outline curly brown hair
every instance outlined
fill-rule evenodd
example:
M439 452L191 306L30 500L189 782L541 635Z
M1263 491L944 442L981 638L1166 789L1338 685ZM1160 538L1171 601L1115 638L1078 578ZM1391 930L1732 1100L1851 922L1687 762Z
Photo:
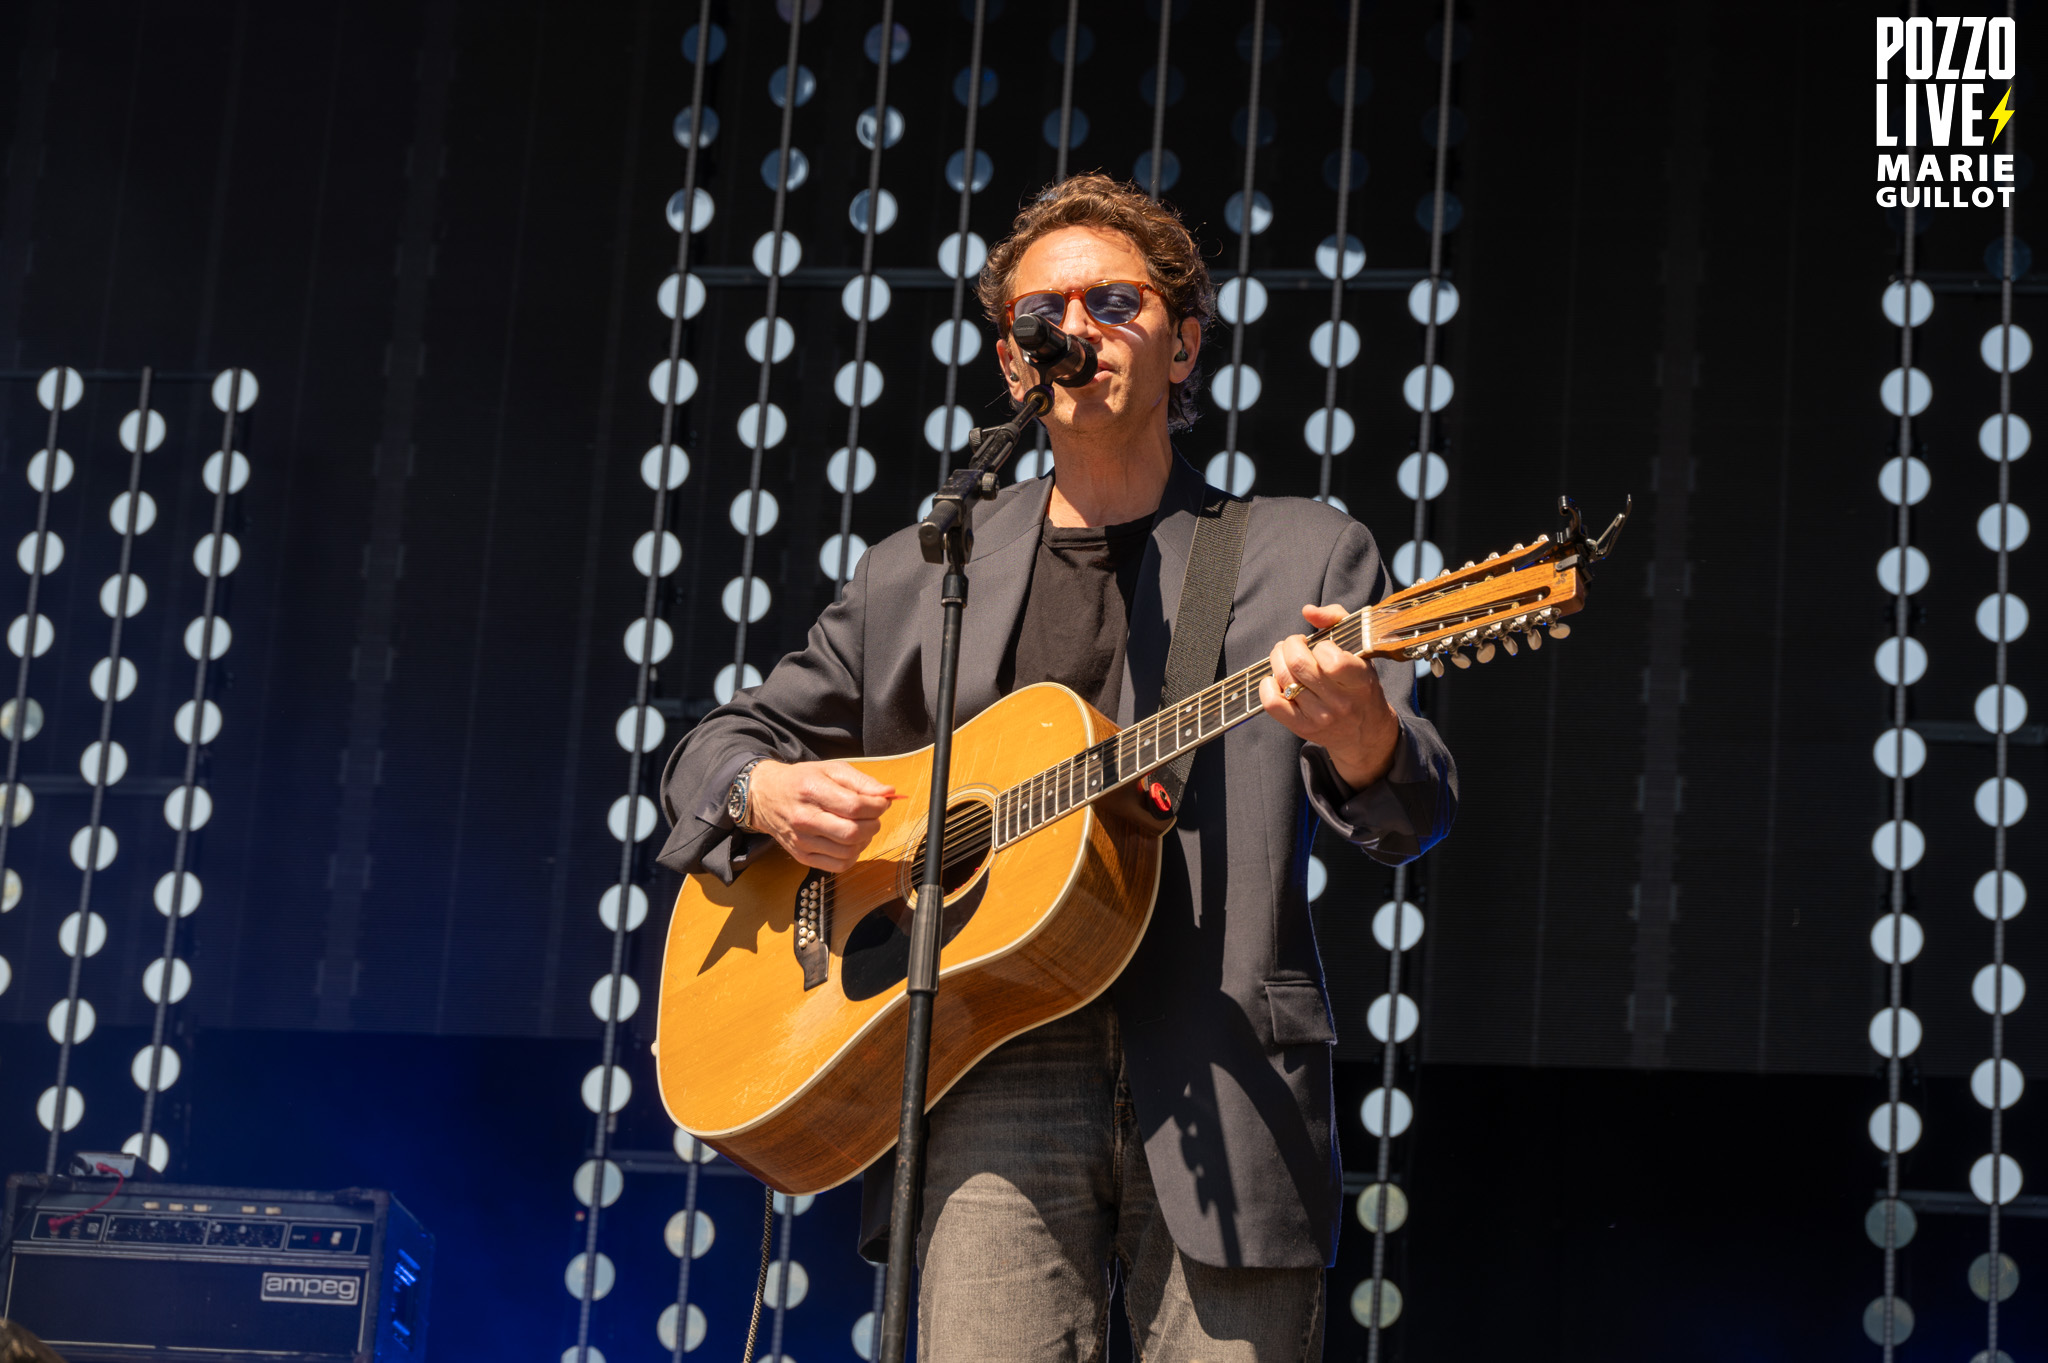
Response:
M1005 337L1005 311L1021 256L1036 240L1065 227L1086 227L1118 232L1128 237L1146 258L1149 281L1161 293L1176 333L1184 320L1194 319L1205 332L1215 313L1215 289L1195 240L1175 210L1151 198L1136 185L1099 173L1078 174L1050 185L1020 210L1007 237L992 249L977 282L978 297L991 324ZM1184 430L1192 427L1199 413L1194 399L1201 383L1198 371L1173 386L1168 405L1169 429Z

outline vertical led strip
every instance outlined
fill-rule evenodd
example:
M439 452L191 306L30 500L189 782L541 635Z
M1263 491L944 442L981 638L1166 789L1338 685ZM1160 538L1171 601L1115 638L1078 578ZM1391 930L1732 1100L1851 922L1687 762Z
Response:
M1331 271L1330 319L1317 328L1310 341L1310 353L1325 369L1324 405L1320 411L1311 415L1304 430L1309 449L1320 456L1318 500L1343 505L1331 496L1333 457L1349 448L1355 437L1355 420L1336 406L1338 370L1356 359L1362 346L1357 329L1343 319L1346 271L1341 267L1350 257L1348 222L1349 195L1352 191L1353 137L1357 76L1357 40L1361 0L1351 0L1348 9L1335 223L1330 245L1337 254L1338 268Z
M1925 762L1924 740L1907 729L1907 689L1925 670L1925 649L1909 636L1910 596L1926 577L1925 555L1911 544L1911 509L1926 492L1924 473L1916 486L1912 420L1931 402L1931 382L1914 365L1914 329L1932 310L1932 295L1915 276L1915 208L1904 208L1901 276L1886 292L1886 313L1898 325L1900 364L1880 383L1880 402L1897 418L1896 448L1880 487L1896 505L1895 544L1879 559L1878 578L1892 596L1893 636L1878 650L1877 669L1891 690L1892 728L1879 740L1874 755L1881 772L1889 778L1891 817L1873 836L1872 855L1889 876L1889 913L1873 928L1872 947L1888 967L1888 1007L1873 1018L1868 1033L1874 1049L1886 1059L1887 1102L1872 1113L1868 1133L1886 1158L1886 1195L1878 1208L1878 1242L1883 1254L1883 1294L1865 1308L1865 1329L1890 1363L1897 1345L1912 1331L1912 1308L1897 1298L1897 1252L1900 1246L1899 1155L1917 1144L1922 1129L1919 1113L1900 1101L1903 1057L1918 1048L1922 1033L1918 1018L1903 1006L1903 968L1919 951L1924 937L1919 923L1905 912L1905 874L1924 854L1924 835L1906 816L1906 782Z
M1248 493L1256 478L1256 463L1240 453L1239 431L1241 410L1255 403L1262 389L1258 373L1243 362L1245 325L1264 313L1265 290L1251 275L1250 241L1258 227L1260 204L1254 189L1260 126L1262 72L1266 35L1265 0L1255 0L1252 15L1251 67L1245 113L1245 151L1240 189L1234 197L1237 207L1237 275L1223 288L1218 307L1231 326L1231 363L1216 374L1211 386L1226 412L1225 449L1210 461L1205 474L1208 482L1239 496ZM1162 0L1162 16L1172 1ZM1163 104L1166 92L1157 90ZM1226 222L1231 215L1226 204Z
M1143 159L1144 170L1140 178L1146 182L1149 196L1157 201L1164 188L1170 187L1176 177L1165 173L1166 153L1163 140L1166 108L1168 103L1170 42L1174 0L1158 0L1160 11L1157 50L1150 95L1153 106L1153 121L1150 151Z
M736 626L732 668L738 685L746 681L746 650L750 626L765 616L772 602L770 589L753 571L760 535L772 529L780 513L772 497L761 490L763 453L786 437L789 422L780 408L768 402L774 364L795 351L794 329L779 316L782 278L801 261L801 243L783 229L794 166L800 182L808 174L806 159L792 147L794 109L811 98L813 76L798 63L805 0L788 0L789 33L779 92L772 77L769 90L781 106L780 141L770 160L775 167L771 230L756 242L753 253L754 267L768 279L764 316L749 327L747 348L760 365L755 403L740 414L737 433L750 451L749 490L732 506L731 521L743 538L740 575L726 585L722 605Z
M1388 990L1369 1008L1368 1027L1383 1044L1380 1086L1361 1105L1361 1121L1377 1141L1375 1183L1361 1194L1357 1214L1373 1235L1372 1276L1353 1291L1352 1312L1368 1332L1367 1363L1379 1363L1383 1330L1398 1320L1404 1303L1397 1287L1385 1279L1387 1236L1407 1221L1407 1200L1390 1182L1392 1141L1413 1123L1413 1101L1396 1086L1398 1047L1419 1027L1419 1008L1402 993L1403 954L1421 940L1424 925L1420 910L1408 902L1409 866L1395 867L1392 899L1375 914L1374 937L1388 952ZM1444 462L1432 451L1434 413L1447 404L1451 394L1450 376L1436 362L1441 293L1452 67L1455 56L1455 0L1445 0L1442 23L1429 275L1417 288L1423 292L1424 362L1404 380L1404 397L1419 414L1417 449L1403 464L1396 478L1414 502L1413 538L1394 555L1393 575L1405 585L1442 571L1441 554L1424 539L1428 502L1442 490ZM1339 288L1347 268L1350 243L1340 235L1329 247ZM1458 664L1470 666L1463 650L1450 655ZM1411 292L1409 308L1414 314L1417 300Z
M897 213L893 195L885 199L880 183L882 154L890 140L891 110L887 101L890 71L896 56L894 0L883 0L881 20L873 31L877 69L867 186L850 207L849 220L862 234L860 273L847 287L842 300L855 322L854 356L835 378L835 395L849 408L846 444L828 462L828 479L840 494L839 530L821 549L821 568L833 576L836 600L843 595L845 584L867 545L852 532L853 497L871 483L877 467L872 455L860 446L861 411L880 397L884 379L881 369L867 359L870 322L888 307L888 286L875 278L874 251L876 234L892 224Z
M2024 903L2024 885L2007 868L2007 829L2026 812L2025 788L2008 776L2008 735L2026 720L2026 697L2008 684L2008 645L2026 626L2026 606L2010 592L2010 553L2024 542L2028 528L2025 514L2011 503L2010 462L2026 450L2025 425L2012 414L2012 373L2031 359L2031 338L2013 324L2014 213L2009 196L2002 215L2000 325L1985 335L1979 349L1984 361L1999 373L1999 414L1980 431L1980 446L1997 461L1997 500L1979 519L1979 536L1996 554L1996 592L1977 609L1977 627L1994 643L1994 681L1976 700L1976 718L1994 737L1994 774L1976 791L1975 808L1993 832L1993 866L1976 884L1974 899L1993 924L1993 959L1973 980L1973 998L1991 1017L1991 1057L1974 1068L1971 1081L1972 1094L1990 1111L1990 1152L1974 1162L1969 1179L1973 1193L1987 1205L1987 1250L1982 1259L1986 1312L1986 1359L1993 1363L2004 1358L1999 1347L1999 1312L2002 1299L2017 1287L2017 1267L2002 1250L2002 1207L2019 1194L2023 1172L2004 1149L2004 1109L2019 1099L2025 1076L2005 1055L2005 1015L2020 1005L2026 986L2019 972L2006 964L2006 922ZM1979 1275L1974 1264L1969 1275L1974 1290Z
M1047 141L1056 149L1054 182L1064 181L1077 129L1085 140L1088 124L1087 113L1076 111L1073 104L1074 84L1079 53L1079 0L1069 0L1065 28L1059 33L1062 71L1060 108L1048 115L1044 126ZM1033 425L1034 448L1016 459L1013 467L1016 481L1024 481L1047 473L1052 467L1044 423L1040 422Z
M983 64L987 0L974 0L969 60L962 94L965 112L956 231L942 241L937 254L939 267L953 279L950 320L942 326L934 347L946 364L943 405L928 415L925 428L926 441L939 453L938 482L950 473L952 453L966 445L972 424L966 412L957 406L959 365L972 360L980 349L980 332L964 323L965 281L978 274L986 260L986 244L969 229L970 203L977 186L977 136L979 108L987 96ZM920 520L929 508L929 494L919 510Z
M673 630L658 615L660 580L680 563L681 544L667 528L670 493L688 477L689 458L676 444L676 408L695 394L697 373L681 355L682 325L702 305L688 268L692 235L709 223L714 207L695 183L699 150L715 135L703 104L705 69L717 35L709 22L709 0L700 0L697 26L684 35L684 52L693 54L693 94L687 120L677 119L676 134L685 148L684 186L670 201L668 217L678 236L676 272L657 290L657 303L670 320L668 356L650 375L650 391L661 404L660 441L641 460L642 477L653 493L652 526L636 540L633 558L644 579L642 614L625 632L625 651L636 665L635 702L618 720L615 734L628 752L627 793L611 806L607 825L620 846L619 873L599 904L600 919L611 935L610 969L592 989L591 1005L603 1024L601 1063L583 1078L580 1096L594 1115L593 1158L581 1164L571 1186L587 1209L583 1250L570 1261L564 1282L578 1300L577 1339L564 1354L565 1363L602 1363L602 1355L589 1344L592 1303L609 1292L616 1270L597 1247L602 1214L623 1192L623 1173L609 1157L611 1119L630 1100L630 1079L617 1064L619 1024L634 1015L640 1002L637 982L624 974L625 939L647 919L649 897L634 881L634 849L658 824L658 812L643 791L646 754L661 743L666 725L649 703L652 669L672 650ZM668 1323L677 1359L703 1335L702 1314L686 1300L694 1243L682 1246L675 1318L686 1323L679 1329L666 1313L657 1323L657 1335ZM687 1173L685 1226L696 1216L697 1164L693 1161Z
M81 773L91 789L90 822L71 839L71 857L82 873L78 909L60 926L59 945L71 957L65 998L52 1011L49 1028L59 1043L57 1078L37 1111L49 1130L45 1174L56 1174L61 1133L74 1127L83 1115L84 1097L68 1083L74 1045L88 1038L96 1025L91 1006L81 996L83 960L105 946L106 922L91 909L95 873L111 865L118 852L118 838L103 823L106 788L126 774L126 751L112 740L113 707L133 690L133 668L121 655L124 622L144 608L147 587L132 569L133 542L155 522L155 504L140 488L143 455L160 447L166 435L165 421L151 406L153 370L141 370L137 409L124 418L119 428L120 442L131 453L126 491L115 498L109 515L121 538L118 571L103 584L99 602L111 619L108 657L92 673L94 688L102 702L98 738L81 754ZM153 1056L148 1049L137 1055L133 1071L140 1075Z
M199 751L217 737L223 720L218 705L207 696L210 665L224 655L232 641L228 622L218 616L219 583L240 564L240 545L225 528L228 499L247 483L248 463L235 444L237 418L256 402L259 387L254 375L238 367L221 373L212 386L212 401L224 413L221 449L206 461L201 477L214 497L210 529L194 548L194 567L206 578L201 611L184 633L185 648L194 661L193 696L176 713L173 728L186 745L182 782L166 798L163 815L176 833L172 869L159 880L153 898L166 919L162 953L142 974L141 988L154 1005L151 1045L136 1056L132 1075L144 1094L140 1130L123 1144L124 1151L142 1156L151 1167L162 1171L169 1160L168 1142L156 1131L157 1097L179 1077L181 1060L165 1041L170 1006L182 1000L191 988L192 970L177 955L179 923L199 907L200 883L187 870L191 834L208 823L213 808L209 792L199 784Z
M1456 42L1454 16L1455 0L1445 0L1442 29L1432 205L1429 277L1410 292L1409 311L1424 327L1424 360L1403 380L1403 400L1420 415L1417 448L1400 466L1396 477L1402 492L1414 502L1412 538L1397 550L1390 570L1403 587L1436 575L1444 569L1441 550L1426 538L1428 505L1448 483L1448 465L1433 449L1435 414L1449 404L1455 389L1450 373L1437 363L1440 326L1456 312L1456 294L1442 282L1451 104L1451 78ZM1467 668L1471 661L1461 649L1451 653L1453 664ZM1441 659L1430 665L1441 676Z
M16 559L29 578L24 613L14 620L6 637L19 660L14 696L0 717L0 732L7 740L4 808L0 808L0 913L11 911L23 896L21 878L7 863L10 831L32 814L33 796L19 785L20 745L41 729L41 710L27 695L31 660L48 650L54 638L54 628L38 608L44 576L61 565L64 550L61 538L49 529L50 495L68 485L73 475L72 459L57 446L62 412L74 408L83 396L83 382L76 370L61 366L47 371L38 382L37 397L49 412L43 449L28 462L28 480L38 494L35 529L19 545ZM0 957L0 994L11 982L11 966ZM56 1116L59 1090L52 1088L46 1095L52 1123Z

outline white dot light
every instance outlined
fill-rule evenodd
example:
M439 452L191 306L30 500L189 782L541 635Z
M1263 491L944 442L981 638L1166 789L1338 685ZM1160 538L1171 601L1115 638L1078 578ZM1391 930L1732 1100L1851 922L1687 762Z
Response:
M650 752L661 746L665 733L665 720L659 712L650 707L628 707L620 716L615 725L615 735L621 747L628 751Z
M1986 331L1980 341L1980 356L1987 367L1996 372L2016 372L2027 365L2031 357L2031 339L2024 327L2013 325L2009 327L1995 326Z
M1932 382L1924 372L1916 368L1911 371L1910 386L1904 369L1894 368L1880 383L1880 400L1885 409L1895 416L1908 414L1904 407L1909 398L1911 415L1919 415L1930 405L1932 396Z
M1917 1145L1922 1135L1922 1121L1916 1109L1908 1103L1881 1105L1873 1111L1868 1123L1868 1133L1874 1145L1880 1150L1909 1151ZM1896 1111L1896 1145L1893 1144L1894 1111Z
M1455 285L1447 281L1439 281L1436 292L1437 306L1435 319L1439 325L1449 322L1457 313L1461 299ZM1411 289L1407 297L1408 310L1415 323L1428 325L1430 289L1428 280L1420 280Z
M841 576L841 565L842 541L841 536L835 533L822 544L819 553L820 572L826 577L836 582ZM847 536L844 544L845 562L843 568L843 575L850 580L856 567L869 547L859 534Z
M1339 367L1348 366L1356 360L1362 348L1358 330L1350 322L1340 322L1337 330L1338 340L1334 363ZM1317 365L1327 368L1332 364L1331 340L1332 324L1326 320L1318 325L1311 334L1309 345L1312 358Z
M216 409L224 413L228 410L231 398L238 413L248 411L257 401L260 389L256 375L245 369L229 369L221 372L214 381L211 390L212 401Z
M681 447L670 445L665 456L663 446L653 446L643 457L640 465L642 481L652 490L662 490L665 477L666 489L671 491L680 486L688 478L690 470L689 456Z
M944 451L958 450L967 444L972 427L972 421L964 409L956 406L949 408L935 408L928 415L924 424L924 437L931 448Z
M2011 685L1994 685L1983 688L1974 702L1974 712L1977 723L1986 731L1992 733L2012 733L2024 724L2028 714L2028 705L2024 694Z
M1375 1088L1363 1100L1360 1110L1361 1121L1371 1135L1397 1137L1405 1132L1412 1122L1413 1106L1408 1096L1400 1089ZM1388 1123L1383 1130L1383 1120Z
M632 1082L628 1073L614 1065L611 1069L611 1084L609 1096L609 1111L615 1113L623 1109L631 1098ZM582 1101L592 1113L600 1112L601 1092L605 1079L606 1066L593 1067L586 1075L581 1086Z
M1256 461L1250 456L1241 452L1224 451L1217 454L1207 462L1204 478L1210 485L1226 488L1232 495L1241 497L1247 494L1255 483L1257 472Z
M1879 827L1873 835L1871 845L1873 856L1881 867L1888 871L1909 870L1916 866L1925 854L1925 838L1917 825L1909 820L1892 820Z
M226 619L216 616L210 620L203 616L192 619L185 631L183 641L187 655L197 660L203 647L207 647L207 657L215 661L226 654L232 642L232 628Z
M1397 484L1404 496L1412 500L1432 500L1444 491L1448 482L1448 466L1442 456L1432 451L1425 456L1420 453L1411 453L1404 458L1397 471Z
M203 719L200 725L199 741L203 744L213 742L222 731L223 719L220 707L213 701L204 701ZM195 710L194 702L189 700L180 705L174 716L174 730L179 740L188 744L193 741L193 721Z
M756 495L744 491L736 495L729 506L729 521L736 533L746 535L750 528L757 534L765 534L773 530L779 519L779 502L772 493L764 489Z
M771 604L771 592L767 583L756 576L747 591L746 614L749 623L757 622L767 614ZM728 619L737 623L740 618L743 580L735 577L728 582L721 594L721 606Z
M202 897L202 886L197 877L188 871L182 874L182 892L181 901L178 905L180 917L188 917L199 907ZM159 878L153 892L153 901L159 913L168 917L172 908L174 892L174 875L168 872Z
M1977 533L1982 544L1995 552L2001 549L2009 551L2016 550L2026 543L2030 532L2030 519L2022 508L2008 504L2003 507L1993 504L1981 513L1977 523Z
M1216 372L1211 383L1211 392L1215 403L1220 410L1246 410L1255 405L1262 393L1262 380L1257 370L1248 365L1225 365Z
M872 404L881 396L884 388L884 377L881 368L871 361L864 361L860 368L859 405L864 407ZM853 406L855 399L855 365L850 361L839 369L834 380L834 394L842 405Z
M786 319L778 317L774 323L775 339L773 362L780 363L793 353L796 341L794 328ZM768 329L768 319L764 317L755 320L747 330L744 343L748 354L757 363L763 362L766 350L765 341Z
M780 237L779 262L773 233L763 233L753 247L751 258L756 271L765 277L777 273L785 277L799 267L803 254L801 244L794 234L784 231Z
M1886 287L1882 296L1882 308L1884 316L1895 327L1907 326L1907 291L1903 281L1894 281ZM1935 302L1932 290L1924 281L1914 279L1911 291L1911 325L1917 327L1931 315Z
M945 237L937 249L936 256L938 267L950 278L970 277L978 273L987 262L987 245L979 235L971 232L967 234L965 249L963 253L960 234L956 232Z
M192 984L192 971L188 964L182 960L174 959L172 963L170 1002L174 1004L183 1000L189 992ZM160 1001L164 971L164 961L160 958L151 962L145 969L142 979L142 989L148 999L153 1003Z
M608 1020L613 1003L614 987L618 991L617 1020L622 1021L629 1019L637 1012L641 1000L639 984L630 976L608 975L602 977L593 985L590 997L592 1011L600 1021Z
M1927 495L1931 487L1931 475L1927 465L1919 459L1894 457L1882 466L1879 476L1880 493L1892 504L1918 505Z
M26 475L32 489L39 491L61 491L70 485L75 471L74 462L67 452L59 449L55 457L55 478L54 487L46 489L44 485L50 463L50 451L41 450L31 457L26 467Z
M2008 1059L1995 1063L1987 1058L1974 1068L1971 1078L1971 1090L1974 1098L1987 1109L2011 1107L2020 1098L2025 1086L2024 1077L2018 1066ZM1994 1094L1994 1079L1998 1081Z
M572 1193L583 1206L591 1206L597 1189L598 1162L592 1159L582 1162L572 1179ZM607 1159L603 1165L602 1205L608 1207L617 1201L623 1190L623 1172L615 1162Z
M1895 637L1882 642L1876 652L1873 663L1880 677L1887 685L1916 684L1924 677L1928 664L1928 655L1924 646L1916 639Z
M660 558L658 570L655 561L655 532L649 531L641 534L636 541L632 553L633 563L642 576L666 576L679 566L682 555L680 541L672 532L662 531L660 539Z
M1888 964L1893 963L1895 939L1898 947L1898 964L1909 963L1918 957L1924 947L1924 934L1921 924L1913 915L1902 913L1895 916L1888 914L1876 920L1871 929L1870 940L1872 948L1878 959Z
M240 493L246 486L250 477L250 464L245 455L238 451L233 452L229 484L229 494ZM218 450L208 457L202 472L202 480L208 491L218 496L220 492L220 480L223 455Z
M1870 1045L1881 1057L1894 1057L1893 1034L1896 1014L1897 1047L1895 1057L1902 1058L1916 1051L1922 1039L1922 1026L1916 1014L1909 1008L1892 1009L1888 1008L1875 1013L1869 1025L1867 1034Z
M671 400L671 385L673 381L673 401L678 405L690 401L698 386L698 375L693 365L687 360L677 360L673 366L665 358L650 371L648 386L651 398L658 403L666 403Z
M750 404L742 410L736 424L740 443L749 450L754 448L758 437L762 448L772 448L779 444L787 434L788 424L786 416L778 406L772 403L767 405L764 424L759 404Z
M1419 1009L1412 998L1404 994L1400 996L1397 1008L1392 1004L1389 995L1382 994L1368 1007L1367 1020L1368 1028L1374 1038L1384 1044L1388 1039L1388 1018L1391 1011L1396 1017L1395 1042L1405 1042L1415 1034L1419 1025Z
M888 312L891 301L891 290L886 280L878 276L872 276L867 279L867 320L877 320ZM863 292L863 278L856 275L842 290L841 303L843 311L850 320L861 321L861 307Z
M572 1297L581 1300L587 1285L592 1299L603 1299L613 1288L616 1281L616 1271L612 1260L601 1252L597 1255L594 1271L586 1272L586 1255L580 1252L569 1262L564 1275L565 1286Z
M1414 904L1404 902L1397 907L1400 917L1400 950L1407 951L1420 941L1424 931L1425 918ZM1394 927L1397 905L1389 902L1381 905L1375 914L1372 924L1373 937L1384 950L1394 950Z
M1995 1200L2000 1204L2009 1203L2019 1194L2023 1180L2021 1168L2011 1156L2002 1154L1997 1157L1996 1176L1994 1181L1993 1157L1987 1154L1975 1161L1970 1171L1969 1180L1972 1192L1980 1202L1989 1205Z
M629 887L627 899L628 907L626 927L628 931L637 930L647 919L649 908L649 900L644 890L637 885ZM606 929L616 932L618 928L619 887L615 885L606 890L600 899L599 908L600 920Z
M2028 802L2025 789L2015 778L1989 778L1978 786L1974 799L1974 807L1980 820L1993 827L2009 827L2019 822L2025 815Z
M855 450L853 491L857 493L866 491L872 484L876 475L876 462L871 453L864 448ZM843 446L829 457L826 473L828 482L833 490L842 494L847 491L846 481L848 460L848 451Z
M1257 278L1234 278L1225 282L1217 291L1218 312L1225 322L1233 325L1258 321L1264 314L1268 305L1268 290ZM1240 300L1242 300L1242 315L1240 315Z
M714 684L714 695L720 705L729 704L735 693L733 664L725 664L716 676ZM743 679L740 683L740 689L753 689L762 684L762 675L751 663L744 667Z
M2020 458L2029 450L2031 442L2031 428L2022 416L2011 415L2004 418L2003 441L2001 437L2001 418L1995 415L1986 419L1980 427L1978 441L1981 453L1994 460Z
M2020 637L2025 631L2029 622L2029 610L2023 599L2009 593L2001 593L1985 597L1977 608L1975 619L1980 634L1993 642L2010 642Z
M2027 894L2024 882L2012 871L1986 872L1978 878L1973 889L1973 901L1982 917L1996 921L2002 916L2008 920L2018 915L2025 906Z
M147 533L156 523L158 510L155 500L147 491L137 493L135 500L136 511L134 534L139 535ZM114 498L109 507L109 521L115 533L128 534L130 495L124 491Z
M1873 746L1873 759L1880 772L1888 778L1911 777L1918 774L1924 765L1927 751L1925 741L1919 733L1909 728L1899 728L1887 731L1877 738Z
M980 328L964 318L960 323L943 322L934 330L931 341L931 349L935 359L943 365L955 362L955 345L957 340L957 362L961 364L969 363L978 357L983 342Z
M1415 366L1404 379L1402 392L1405 402L1413 411L1422 412L1425 399L1424 387L1426 382L1429 389L1427 396L1430 411L1440 411L1448 405L1454 393L1455 385L1448 370L1441 365Z
M657 811L651 799L645 795L630 797L621 795L610 807L607 817L607 825L614 839L623 842L628 838L627 818L630 798L633 812L632 841L641 841L651 835L658 823Z
M94 870L103 870L113 862L118 852L118 839L111 828L101 827L98 831L98 838L96 844L92 839L93 830L88 826L77 831L70 842L70 855L74 865L83 871L87 863L87 850L89 846L95 847ZM97 924L99 919L96 913L94 919ZM92 954L93 948L87 954Z
M42 546L41 561L41 571L46 574L54 572L63 561L64 547L61 537L54 532L47 532L40 536L32 532L23 537L17 549L17 562L23 572L32 574L36 571L37 547L39 540Z
M658 619L653 622L650 641L647 621L634 620L625 631L624 648L629 660L639 664L658 664L668 657L673 647L673 631L666 621Z
M156 1066L156 1087L160 1092L173 1086L182 1073L182 1063L178 1053L167 1046L161 1047L145 1047L137 1052L131 1064L131 1077L138 1088L148 1092L150 1087L152 1064ZM160 1055L160 1061L154 1058Z
M1310 451L1318 455L1337 455L1345 453L1354 442L1356 431L1355 421L1349 413L1341 408L1326 408L1313 411L1304 423L1303 437Z

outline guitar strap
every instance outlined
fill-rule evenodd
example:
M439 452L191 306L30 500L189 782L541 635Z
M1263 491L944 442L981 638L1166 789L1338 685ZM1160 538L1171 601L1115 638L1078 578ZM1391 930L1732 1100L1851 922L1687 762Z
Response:
M1160 710L1165 710L1216 680L1240 569L1250 504L1209 486L1197 521L1162 682ZM1163 786L1171 809L1176 811L1197 754L1192 749L1156 772L1153 779Z

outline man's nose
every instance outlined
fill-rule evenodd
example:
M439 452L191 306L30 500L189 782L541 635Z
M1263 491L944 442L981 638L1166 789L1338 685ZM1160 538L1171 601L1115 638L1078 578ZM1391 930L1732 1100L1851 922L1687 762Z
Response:
M1099 337L1100 333L1094 318L1087 310L1080 296L1068 300L1062 323L1062 329L1070 335L1079 335L1091 340Z

